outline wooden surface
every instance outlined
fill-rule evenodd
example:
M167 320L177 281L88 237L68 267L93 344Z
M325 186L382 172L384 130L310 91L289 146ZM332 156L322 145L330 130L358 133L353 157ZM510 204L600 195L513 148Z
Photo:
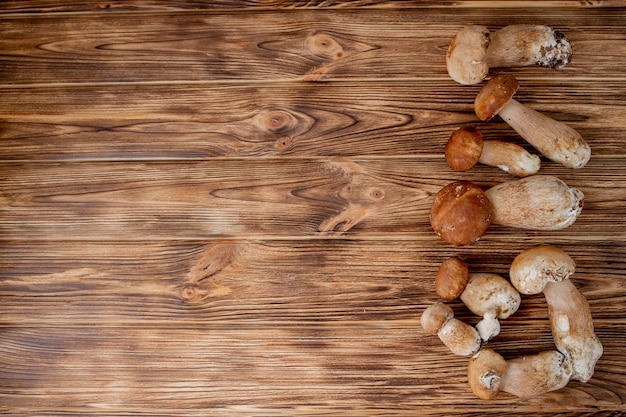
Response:
M619 415L626 412L626 25L626 4L617 1L493 2L263 2L65 2L61 1L1 2L0 7L0 413L31 416L382 415ZM467 179L486 187L513 179L497 169L481 166L462 174L447 169L442 149L451 131L464 124L477 123L487 137L523 143L500 119L480 124L472 112L473 98L481 86L460 86L448 78L445 68L445 48L457 29L468 23L483 24L494 30L512 23L544 23L564 32L573 43L574 59L560 72L538 68L504 69L520 79L519 100L575 127L592 146L593 158L582 170L568 170L544 159L541 172L556 175L586 193L584 212L572 227L558 232L533 232L493 226L478 244L458 250L439 240L429 227L428 213L434 192L452 180ZM562 390L522 401L505 393L492 403L476 399L467 386L467 359L453 355L418 325L422 310L437 300L432 279L441 261L451 255L463 256L474 271L507 273L511 260L522 250L538 244L554 244L568 251L578 265L573 281L590 301L596 332L605 350L589 383L571 382ZM502 323L502 334L488 345L509 358L553 348L543 296L528 296L517 313ZM478 320L459 302L451 302L457 316L474 325Z

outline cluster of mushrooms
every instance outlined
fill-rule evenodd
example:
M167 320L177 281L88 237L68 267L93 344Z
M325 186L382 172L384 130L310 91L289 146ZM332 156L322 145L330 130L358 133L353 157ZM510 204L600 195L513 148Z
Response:
M422 327L428 334L436 334L454 354L469 357L468 380L471 389L480 399L494 399L502 391L524 398L563 388L570 380L589 381L603 349L594 331L589 303L569 279L575 270L574 260L565 252L555 246L541 245L522 251L510 265L509 280L492 273L471 273L467 265L458 257L451 257L442 263L435 278L436 293L445 301L460 299L467 308L482 318L474 327L456 318L452 309L446 302L437 302L427 308L421 316ZM463 126L453 133L445 147L445 160L454 171L466 171L478 163L497 167L519 178L496 185L486 190L468 181L455 181L443 187L434 198L430 214L432 229L446 242L461 247L477 242L492 224L531 230L560 230L573 224L583 209L583 193L555 176L537 174L540 168L540 157L515 144L496 140L485 140L476 126ZM471 25L461 29L450 42L447 55L447 69L452 79L463 85L479 84L488 76L490 68L536 65L560 69L569 63L572 53L571 44L564 35L547 26L533 25L509 25L491 34L485 26ZM569 126L523 105L512 98L520 85L513 75L501 74L492 77L482 88L476 97L474 106L477 117L486 122L498 115L543 156L568 168L583 168L590 158L590 148L581 135ZM519 309L522 294L528 295L543 293L548 307L551 329L557 349L507 360L484 344L500 333L500 320L506 319Z

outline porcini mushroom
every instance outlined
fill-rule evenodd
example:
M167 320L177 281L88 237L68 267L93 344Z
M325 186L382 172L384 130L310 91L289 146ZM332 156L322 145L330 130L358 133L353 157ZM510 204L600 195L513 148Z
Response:
M498 319L505 319L517 311L521 302L521 297L515 288L504 278L494 273L469 273L468 267L458 257L452 257L445 260L440 266L435 279L436 293L446 300L452 300L460 297L469 310L484 318L475 325L482 340L487 341L498 335L500 331L500 324Z
M428 334L437 334L442 342L450 349L452 353L462 356L470 356L476 353L480 349L481 343L481 339L476 329L470 325L460 320L454 318L454 312L450 306L442 303L435 303L430 306L423 312L420 320L423 328Z
M564 67L570 62L572 55L571 43L564 34L544 25L516 24L503 27L492 34L484 59L491 68L498 67L516 67L538 65L543 67L556 69Z
M593 374L596 362L603 353L603 348L595 333L589 304L585 297L578 290L569 278L574 273L575 267L574 262L568 254L557 247L543 245L527 249L519 254L514 260L510 268L510 278L514 286L523 294L536 294L543 291L548 307L552 333L557 349L570 360L573 373L572 378L584 382L588 381Z
M566 124L551 118L520 103L512 98L520 86L514 75L502 74L493 77L480 91L475 100L475 113L481 121L488 121L498 114L505 121L522 137L546 157L569 168L581 168L587 163L591 155L591 151L589 146L578 132Z
M467 181L453 182L443 187L434 198L430 213L430 221L434 232L445 241L457 246L466 246L478 241L492 224L496 224L530 230L560 230L574 223L582 211L584 195L580 190L569 186L557 177L549 175L533 175L528 177L502 183L483 191L479 186Z
M482 348L478 353L469 359L468 368L468 382L471 389L478 398L485 400L491 400L496 398L500 392L500 385L502 376L506 368L506 362L502 356L493 350L488 348Z
M457 181L444 186L435 196L430 213L430 222L435 233L448 243L459 246L469 245L479 240L491 224L492 210L492 205L482 189L473 183L465 181Z
M571 45L568 39L562 34L545 25L532 25L520 24L507 26L491 34L486 26L478 25L471 25L461 28L451 40L447 51L446 60L448 73L453 80L464 85L479 84L488 74L490 68L499 67L516 67L537 65L552 68L561 68L569 63L572 53Z
M537 173L540 168L540 159L537 155L533 155L517 144L496 140L483 140L483 136L480 130L473 126L463 126L452 133L445 147L445 158L449 167L456 171L465 171L470 169L479 162L486 165L497 167L508 173L518 177L525 177Z
M565 182L554 176L548 175L535 175L501 183L484 191L493 206L492 223L531 230L557 230L565 228L573 224L581 212L583 207L584 195L581 191L573 187L568 186Z
M447 69L448 73L453 80L461 84L468 85L480 83L489 73L489 65L483 61L490 41L489 31L485 26L477 25L470 25L462 28L457 32L450 42L448 48L446 57Z
M521 398L527 398L563 388L569 382L572 372L570 364L566 356L555 350L541 352L537 354L512 359L505 361L503 357L491 349L481 349L476 355L469 360L468 369L468 382L472 390L478 398L489 400L496 398L500 392L507 392Z

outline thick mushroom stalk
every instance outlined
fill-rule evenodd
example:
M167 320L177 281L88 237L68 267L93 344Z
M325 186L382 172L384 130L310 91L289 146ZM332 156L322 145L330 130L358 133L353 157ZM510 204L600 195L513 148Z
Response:
M437 334L442 342L449 348L452 353L462 356L470 356L476 353L480 349L481 343L481 338L475 328L455 318L451 307L442 303L435 303L427 308L422 314L421 319L421 324L424 330L430 334Z
M567 227L574 223L582 211L584 199L584 194L579 190L569 186L557 177L548 175L535 175L499 184L485 191L485 192L493 207L492 223L513 227L534 230L559 230Z
M564 123L553 119L522 104L512 98L519 87L519 83L513 75L504 74L495 76L481 89L475 100L475 113L482 121L488 121L498 114L506 122L523 138L547 158L570 168L581 168L586 165L591 155L590 147L578 132Z
M472 390L478 398L489 400L496 398L500 392L507 392L521 398L527 398L563 388L569 382L572 372L568 359L558 351L547 351L536 354L513 359L505 361L503 357L491 349L481 349L478 354L470 359L468 367L468 382Z
M571 58L572 50L570 42L563 34L543 25L513 25L507 26L491 34L486 26L476 25L472 25L461 28L450 41L446 57L448 73L453 80L461 84L468 85L477 84L487 77L490 68L499 67L517 67L537 65L550 68L561 68L568 64Z
M473 126L464 126L453 132L445 147L445 158L449 167L456 171L465 171L470 169L478 163L499 168L506 172L518 177L525 177L537 173L540 168L540 159L537 155L533 155L517 144L496 140L484 140L482 134L479 129Z
M500 331L500 324L498 319L505 319L517 311L521 302L521 297L515 288L506 280L497 274L489 273L470 273L468 268L458 257L452 257L445 260L440 267L435 278L435 288L438 295L447 300L453 300L460 297L469 310L484 319L477 323L476 328L482 340L487 341L498 335Z
M589 303L569 279L575 268L574 261L561 249L551 246L538 246L524 251L517 256L511 265L510 272L511 283L523 294L536 294L543 291L548 306L552 333L557 349L566 356L571 363L572 369L572 378L585 383L592 377L596 363L603 352L603 348L595 333Z
M517 24L504 27L491 35L490 42L485 55L484 60L490 68L499 67L514 67L538 65L543 67L559 69L565 66L570 62L572 54L571 44L564 34L544 25Z

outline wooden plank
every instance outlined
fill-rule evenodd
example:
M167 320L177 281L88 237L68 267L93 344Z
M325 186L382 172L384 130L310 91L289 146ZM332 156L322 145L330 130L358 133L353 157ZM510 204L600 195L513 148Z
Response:
M520 251L538 244L555 244L567 251L578 264L573 280L590 301L596 326L606 335L614 334L616 345L624 337L622 317L626 306L626 291L621 284L626 255L626 247L602 240L588 241L583 245L576 241L561 241L538 236L512 242L488 240L481 245L461 249L414 240L357 241L340 239L320 240L229 240L174 242L64 242L41 242L11 241L0 244L0 299L3 305L0 324L5 327L126 326L188 327L212 330L260 325L287 328L306 326L352 327L367 323L371 326L395 323L419 327L417 320L423 309L439 299L434 290L434 277L441 262L449 256L461 256L474 272L494 272L506 277L511 263ZM507 330L498 340L501 348L513 353L537 351L535 346L512 346L516 333L509 337L507 332L522 329L548 341L547 312L542 296L526 297L520 312L503 324ZM451 303L458 317L474 324L478 321L460 302Z
M357 156L372 155L387 156L440 155L450 134L461 125L472 123L480 126L486 138L496 138L524 144L515 132L498 118L488 123L479 122L473 111L473 101L481 86L460 86L447 81L388 81L377 83L349 82L325 83L297 83L182 85L123 85L95 87L91 86L17 89L11 88L0 89L0 159L6 160L163 159L197 159L221 157L249 158L264 157ZM626 96L626 81L570 80L557 78L549 80L520 79L522 86L516 97L521 102L577 129L592 146L594 155L619 155L623 153L621 138L626 137L626 106L621 98Z
M447 352L436 337L424 334L419 325L419 314L434 300L433 277L439 262L449 255L462 253L473 270L506 273L507 266L523 245L492 242L486 247L460 251L452 248L425 249L421 242L287 241L244 241L117 243L84 242L60 245L54 242L8 242L0 246L0 297L3 307L0 319L0 365L3 369L2 410L49 415L65 413L87 415L147 414L256 413L267 415L370 413L402 414L425 408L440 416L452 413L483 413L510 408L529 412L538 406L573 414L582 410L622 409L626 390L626 378L620 366L626 329L623 320L625 291L621 283L625 259L624 247L597 242L584 247L573 243L561 245L579 264L574 280L590 301L596 331L606 348L592 380L585 384L571 382L566 389L522 402L505 394L492 403L477 400L466 385L466 359ZM525 297L520 311L502 323L502 334L489 345L508 358L553 348L543 296ZM478 320L458 302L452 304L458 317L473 324Z
M251 10L334 9L340 10L362 8L388 10L393 9L432 8L518 8L522 9L537 8L599 8L626 7L626 3L622 0L597 0L589 1L567 0L554 0L538 2L531 0L464 0L452 2L445 2L430 0L414 0L401 2L390 0L352 0L348 1L300 0L285 1L281 0L248 0L244 2L236 0L187 1L165 1L117 0L113 2L75 1L70 2L51 0L23 1L7 0L2 3L1 13L33 13L37 14L48 13L90 13L105 12L109 13L122 12L135 12L139 13L154 12L165 12L170 13L194 11L217 10L221 11L232 10Z
M411 10L390 10L383 13L377 10L296 10L283 13L264 11L241 13L121 14L96 14L85 20L83 14L71 15L21 16L0 18L0 63L2 84L57 83L95 83L240 80L326 80L388 78L448 79L445 64L445 53L448 43L459 27L468 23L481 23L494 29L513 23L543 22L565 32L573 44L574 56L572 63L558 74L572 78L601 74L605 77L623 77L623 69L626 65L626 10L590 9L583 14L574 9L564 9L550 12L534 9L523 11L510 9L494 10L470 9L459 14L456 10ZM554 72L539 68L526 68L522 73L545 78L553 78Z
M428 219L432 196L444 185L454 180L468 179L486 187L512 178L495 168L477 167L465 174L455 173L446 167L443 158L393 158L356 160L332 159L221 160L179 163L164 162L108 163L0 163L0 234L3 239L101 240L200 239L226 237L248 237L252 238L350 236L361 238L409 237L435 241ZM557 175L586 194L586 209L573 227L543 235L566 237L577 240L595 239L623 239L624 212L626 199L624 159L596 157L582 170L572 170L545 163L542 173ZM493 234L502 233L505 238L517 239L529 233L501 228L491 229Z
M421 409L434 416L465 415L494 415L505 410L515 413L539 415L536 410L567 416L593 412L603 415L624 410L624 376L616 365L620 356L606 355L607 365L597 367L596 376L586 384L571 382L565 389L522 402L506 394L491 402L476 400L466 384L466 359L443 353L438 345L420 336L416 326L398 325L392 322L382 326L357 325L349 329L318 326L286 329L258 326L243 333L238 329L214 331L198 328L191 331L153 328L95 328L91 327L3 329L0 350L4 375L2 399L3 409L40 415L216 415L413 415ZM36 362L30 355L34 350L39 353Z

